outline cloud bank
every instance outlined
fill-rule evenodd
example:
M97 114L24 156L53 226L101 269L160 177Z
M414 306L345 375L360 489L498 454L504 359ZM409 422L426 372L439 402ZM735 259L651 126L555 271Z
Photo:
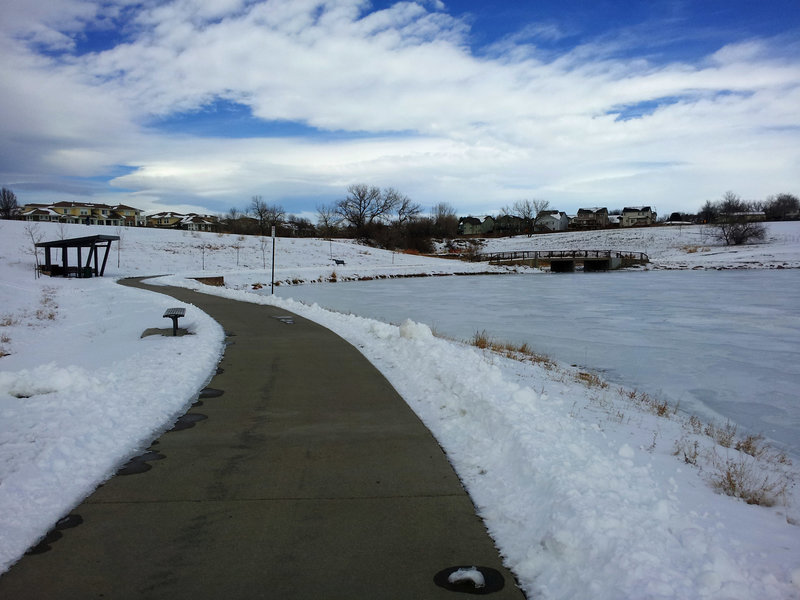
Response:
M654 204L662 211L693 210L730 188L751 199L783 191L800 192L800 45L785 37L736 39L690 61L642 53L643 40L628 36L582 39L556 52L536 41L564 38L556 23L520 23L520 33L480 51L473 47L467 17L452 14L440 3L402 2L377 10L358 0L303 1L187 0L135 3L50 0L36 3L12 2L0 39L5 60L0 67L7 91L0 99L0 128L5 142L0 159L3 183L17 189L22 201L81 191L100 201L110 198L151 209L189 207L206 212L224 212L230 206L246 207L252 194L283 203L290 212L313 212L315 205L335 199L354 181L397 187L425 206L448 201L462 213L493 211L520 198L540 197L569 212L586 205ZM227 118L233 110L248 115L232 134Z

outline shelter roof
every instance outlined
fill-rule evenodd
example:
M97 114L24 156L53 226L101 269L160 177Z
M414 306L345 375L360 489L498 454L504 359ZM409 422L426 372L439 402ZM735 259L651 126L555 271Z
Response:
M102 235L95 235L77 238L73 238L36 243L35 247L54 248L64 248L87 247L95 246L101 243L120 240L120 236Z

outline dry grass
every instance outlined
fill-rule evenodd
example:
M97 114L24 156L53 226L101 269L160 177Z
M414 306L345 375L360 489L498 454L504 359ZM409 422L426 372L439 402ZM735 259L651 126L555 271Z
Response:
M552 359L545 355L534 352L527 343L517 344L506 342L499 342L492 340L484 330L475 334L470 343L477 348L497 353L507 358L524 362L529 362L533 364L538 364L548 369L555 368L556 364Z
M668 418L672 415L676 414L678 410L678 406L670 406L666 400L659 400L644 392L636 390L627 390L624 388L618 388L619 395L647 411L660 417Z
M681 247L682 250L688 254L691 254L699 252L708 252L710 249L707 247L695 245L686 245Z
M579 372L575 376L575 378L578 382L582 383L588 387L593 388L608 389L608 383L606 382L596 374L585 372Z
M40 320L52 320L56 319L58 306L55 301L56 289L51 287L44 287L42 290L42 296L40 300L40 305L35 312L36 318Z
M8 327L13 326L18 324L20 322L12 315L5 315L0 318L0 327Z
M705 434L715 440L721 447L729 448L733 446L737 431L737 426L727 421L726 424L722 426L717 426L712 423L707 424L704 430Z
M697 463L699 455L699 442L696 440L690 441L683 437L681 440L676 440L674 448L673 455L678 456L683 456L684 461L685 463L697 466Z
M714 461L715 472L711 475L711 485L721 493L744 500L746 503L764 506L773 506L784 500L788 487L786 477L778 474L766 473L756 459L740 455L738 457Z
M680 420L687 433L681 439L674 442L673 455L703 471L710 467L709 483L716 491L741 499L750 504L772 506L785 499L791 479L784 466L792 464L785 454L773 452L760 434L737 438L737 426L729 422L722 425L704 422L695 415ZM561 381L575 380L598 392L590 400L608 412L611 419L622 423L626 417L603 393L609 386L599 375L590 372L562 369L548 357L533 353L527 344L516 345L494 341L484 330L476 333L470 343L475 347L517 360L544 364L547 368L555 370ZM670 406L666 400L660 400L644 392L619 387L617 391L620 397L642 410L662 418L677 419L679 406ZM721 460L714 450L718 445L736 451L736 458ZM654 433L653 441L648 450L654 451L658 433ZM575 402L569 414L574 417L578 414ZM711 442L702 442L705 437Z

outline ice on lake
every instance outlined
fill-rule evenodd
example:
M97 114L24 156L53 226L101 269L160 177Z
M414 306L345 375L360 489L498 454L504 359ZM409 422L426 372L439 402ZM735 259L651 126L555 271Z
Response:
M734 422L742 432L762 433L793 453L800 455L800 317L797 300L800 295L800 277L795 270L660 271L453 277L343 283L276 288L277 294L328 308L396 323L409 319L425 323L439 333L466 340L483 331L495 339L517 343L527 342L535 351L600 372L608 381L643 390L702 418Z

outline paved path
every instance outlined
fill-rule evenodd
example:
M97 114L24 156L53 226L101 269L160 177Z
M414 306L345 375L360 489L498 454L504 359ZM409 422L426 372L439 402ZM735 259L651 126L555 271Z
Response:
M456 598L467 594L434 585L434 575L448 567L474 565L490 567L502 573L506 585L493 598L524 598L505 569L470 500L437 443L388 382L354 347L323 327L294 315L292 325L276 319L287 311L201 294L180 288L152 288L199 307L223 325L230 344L209 387L225 391L221 396L205 398L186 414L207 416L193 427L166 433L150 448L166 458L148 462L149 472L112 478L72 512L82 518L82 524L65 530L46 553L26 556L0 578L0 598L11 600L161 599L177 600L330 599L403 599ZM163 325L161 315L154 314L154 324Z

